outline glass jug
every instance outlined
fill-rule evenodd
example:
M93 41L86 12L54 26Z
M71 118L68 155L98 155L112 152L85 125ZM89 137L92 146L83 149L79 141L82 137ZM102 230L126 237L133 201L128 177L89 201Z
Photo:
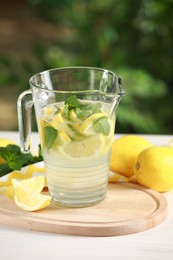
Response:
M111 148L114 137L115 124L117 108L121 98L124 93L121 84L121 79L114 73L105 69L89 67L68 67L43 71L31 77L30 81L30 90L25 91L18 97L18 116L21 148L24 153L30 151L31 129L31 114L32 106L34 105L38 129L43 155L49 192L54 202L59 205L69 207L81 207L90 206L97 203L105 198L107 190Z

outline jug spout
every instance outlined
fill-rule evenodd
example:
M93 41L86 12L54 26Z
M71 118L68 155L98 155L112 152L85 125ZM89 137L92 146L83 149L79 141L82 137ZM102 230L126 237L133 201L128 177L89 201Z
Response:
M116 116L117 109L121 100L122 96L126 93L122 92L124 93L116 95L113 102L110 110L109 117L112 118L115 114Z
M122 81L120 77L116 75L115 74L114 89L113 87L114 96L111 108L109 114L110 119L112 117L116 114L118 106L121 100L122 96L126 95L125 94L124 90L122 86Z

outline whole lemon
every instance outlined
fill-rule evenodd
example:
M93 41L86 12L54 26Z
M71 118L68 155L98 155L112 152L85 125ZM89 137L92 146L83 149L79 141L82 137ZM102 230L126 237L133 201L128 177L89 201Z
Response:
M157 146L155 146L147 149L141 152L138 157L135 164L134 170L136 178L139 184L140 184L148 188L153 189L160 192L164 192L173 189L173 150L169 148Z
M5 147L10 144L15 144L13 141L5 138L0 138L0 147ZM3 164L5 162L3 158L0 157L0 164Z
M119 138L113 142L112 149L110 164L110 169L114 172L116 172L127 177L131 177L134 173L134 165L136 161L138 154L143 150L147 148L152 146L152 145L149 141L142 137L135 135L126 135Z

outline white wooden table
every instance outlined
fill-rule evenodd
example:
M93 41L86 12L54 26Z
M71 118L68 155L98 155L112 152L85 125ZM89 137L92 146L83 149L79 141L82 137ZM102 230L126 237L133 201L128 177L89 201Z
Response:
M169 209L168 215L165 221L161 224L149 230L142 232L123 236L107 237L86 237L62 235L51 234L25 230L0 225L0 260L15 260L19 259L26 260L51 260L78 259L82 260L86 259L93 260L91 259L120 260L173 260L173 191L171 191L163 194L168 201ZM145 135L146 138L156 145L165 145L173 136L159 136ZM5 137L13 140L19 142L19 136L17 132L0 132L0 137ZM33 134L33 140L36 146L39 142L37 134ZM117 134L115 138L120 137Z

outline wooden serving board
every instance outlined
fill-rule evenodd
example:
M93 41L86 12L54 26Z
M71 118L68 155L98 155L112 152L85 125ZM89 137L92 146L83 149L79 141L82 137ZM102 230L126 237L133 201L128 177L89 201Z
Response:
M162 195L154 191L146 189L134 184L124 183L118 183L116 184L109 184L107 196L103 201L96 205L84 208L63 208L52 203L51 205L44 209L36 212L27 212L17 207L13 201L2 196L0 196L0 223L3 224L25 229L60 234L88 236L111 236L122 235L144 231L160 224L167 216L167 201Z

